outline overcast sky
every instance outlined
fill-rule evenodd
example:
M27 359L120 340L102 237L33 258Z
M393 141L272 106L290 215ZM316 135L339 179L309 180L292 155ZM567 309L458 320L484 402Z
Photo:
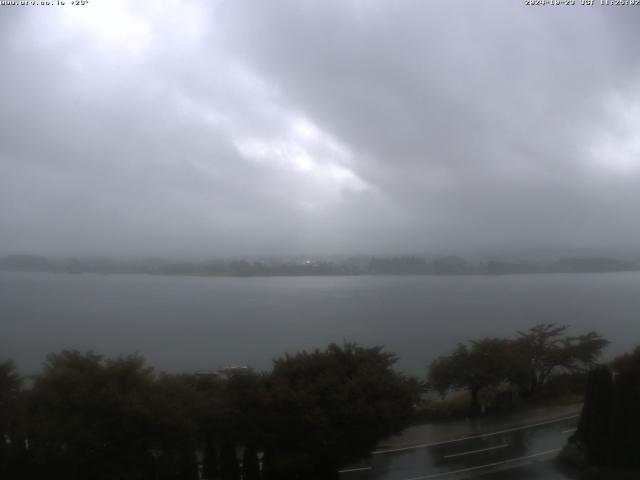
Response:
M85 6L0 6L0 254L30 252L53 255L159 255L214 257L219 255L432 252L635 246L640 239L640 7L524 6L524 1L278 0L150 1L92 0Z

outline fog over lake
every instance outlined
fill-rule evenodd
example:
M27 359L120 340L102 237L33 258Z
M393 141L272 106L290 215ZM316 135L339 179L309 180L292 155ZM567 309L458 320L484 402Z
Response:
M457 342L485 336L505 336L543 321L571 325L571 335L594 329L611 341L606 357L625 351L640 343L640 273L507 275L503 276L400 276L217 278L132 275L57 274L0 272L0 358L13 358L24 373L37 371L47 354L64 348L91 349L108 355L142 353L157 368L170 371L210 370L233 364L268 369L272 359L284 353L324 346L330 342L354 341L365 345L382 344L400 356L398 367L408 373L423 375L431 359L452 349Z

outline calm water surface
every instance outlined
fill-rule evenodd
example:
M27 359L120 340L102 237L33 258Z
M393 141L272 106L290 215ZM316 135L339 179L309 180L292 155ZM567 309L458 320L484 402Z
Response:
M355 341L362 344L382 344L400 356L399 367L406 372L423 375L431 359L452 349L457 342L484 336L511 335L538 322L554 322L571 325L574 334L596 329L612 342L607 354L616 354L640 344L640 273L482 276L448 277L411 276L259 278L213 278L130 275L77 275L0 272L0 359L12 357L24 373L38 370L46 354L65 348L91 349L109 355L139 352L160 369L172 371L213 369L234 363L267 369L275 356L305 348L323 347L330 342Z

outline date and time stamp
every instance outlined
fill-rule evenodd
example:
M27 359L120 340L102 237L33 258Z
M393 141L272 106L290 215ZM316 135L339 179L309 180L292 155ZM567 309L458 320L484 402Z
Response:
M90 4L89 0L0 0L0 6L31 6L35 7L46 6L84 6Z
M640 6L640 0L523 0L523 6L585 6L589 7L598 5L603 6ZM89 4L90 0L0 0L0 6L84 6Z
M587 6L587 7L599 5L604 6L640 6L640 0L523 0L524 6Z
M640 6L640 0L523 0L524 6L594 6L598 5L605 6ZM90 4L89 0L0 0L0 6L84 6Z

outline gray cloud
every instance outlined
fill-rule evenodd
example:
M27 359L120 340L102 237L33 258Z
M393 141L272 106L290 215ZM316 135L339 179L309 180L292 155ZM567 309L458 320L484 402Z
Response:
M275 2L178 2L160 8L155 2L99 1L84 7L4 7L0 14L2 89L0 93L0 228L2 253L26 251L54 254L196 255L201 256L255 253L338 253L631 246L640 240L636 209L640 202L640 81L640 63L637 56L639 10L629 7L525 7L520 2L296 1Z

